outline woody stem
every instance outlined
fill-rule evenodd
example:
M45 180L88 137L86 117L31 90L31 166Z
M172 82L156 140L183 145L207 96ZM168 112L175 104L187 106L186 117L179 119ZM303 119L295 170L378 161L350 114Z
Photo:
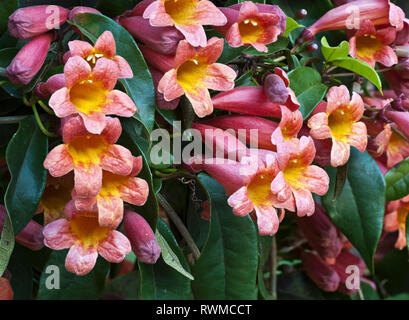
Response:
M194 258L196 260L200 257L200 252L195 243L192 237L180 218L179 216L173 208L168 202L165 198L165 197L158 193L157 198L160 204L161 205L168 216L172 221L186 242L191 251Z
M271 257L271 294L273 298L273 299L277 299L277 271L277 250L276 239L274 235L272 238Z

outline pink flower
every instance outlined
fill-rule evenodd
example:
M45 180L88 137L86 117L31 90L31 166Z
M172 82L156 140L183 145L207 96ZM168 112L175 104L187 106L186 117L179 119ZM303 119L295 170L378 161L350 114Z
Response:
M21 48L10 64L6 69L8 79L13 83L26 85L30 82L42 67L46 58L52 41L55 36L51 33L47 33L42 35L38 36L31 40Z
M147 7L143 14L144 19L149 19L151 25L155 27L175 26L185 37L188 43L194 47L200 46L205 47L206 45L206 35L203 28L203 25L210 25L221 26L226 24L227 20L223 13L210 1L206 0L156 0Z
M56 91L64 87L65 87L65 76L62 72L61 74L56 74L48 78L46 82L38 82L35 88L35 93L39 98L44 99L48 98L51 95Z
M151 264L155 264L161 254L161 249L157 241L154 233L149 225L145 219L141 215L129 210L125 210L124 226L126 234L130 241L132 248L132 250L135 254L140 262Z
M66 20L70 11L60 6L39 5L37 6L30 6L18 9L9 17L8 28L11 36L21 39L28 39L40 35L49 31L54 27L59 28Z
M121 233L115 230L100 226L98 222L98 213L96 207L87 211L80 212L76 209L73 200L66 205L65 210L66 219L60 219L52 222L43 228L44 242L46 246L54 250L60 250L70 248L65 261L65 266L68 271L80 275L84 275L90 272L93 268L97 260L98 254L109 262L118 263L124 260L125 256L131 252L131 246L129 240Z
M328 95L326 111L317 113L308 120L308 125L311 129L309 134L316 139L323 139L332 138L331 159L331 165L336 167L343 165L348 161L350 154L350 146L352 145L363 153L367 144L367 131L364 122L358 122L362 117L364 110L364 105L362 99L357 93L353 93L352 100L350 100L350 96L347 88L343 84L342 86L330 88Z
M180 100L180 98L176 98L176 99L170 101L166 101L163 95L163 93L158 92L157 88L160 80L163 76L164 74L156 69L150 66L149 70L152 76L152 77L155 87L156 105L157 103L158 108L166 110L172 110L176 109L179 104Z
M282 172L285 180L292 192L294 196L298 216L311 215L315 212L315 206L312 196L312 192L322 196L328 191L329 182L329 178L325 170L315 165L311 165L315 156L315 147L312 138L303 136L299 139L295 138L288 142L277 143L277 155L279 168Z
M149 192L149 187L147 183L144 179L138 178L136 176L142 168L142 157L134 157L132 172L128 175L125 176L112 173L108 171L103 171L101 189L99 193L96 197L88 198L83 198L77 195L74 189L73 193L73 197L76 207L80 210L85 210L91 207L96 203L98 208L98 219L100 226L115 229L122 222L124 207L123 202L125 201L134 205L141 206L146 202Z
M123 57L116 55L116 45L114 37L110 31L104 31L99 37L93 46L87 42L79 40L70 41L68 44L70 50L71 56L78 56L83 58L89 63L91 67L95 67L99 59L104 58L111 60L116 63L119 72L117 75L118 78L132 78L133 74L132 70L128 63Z
M227 16L229 28L224 33L227 41L231 47L239 47L243 45L252 45L257 51L268 52L266 45L275 42L277 38L282 32L279 25L280 17L274 13L260 12L258 7L252 1L245 1L240 7L239 11L227 8L221 11Z
M84 13L90 13L101 14L101 12L96 9L91 7L81 6L76 6L69 12L68 19L72 21L76 15Z
M398 63L398 58L394 50L389 45L395 40L396 34L396 29L392 27L386 27L376 31L374 24L369 20L364 20L361 24L360 29L356 31L353 37L351 37L349 41L350 47L349 54L353 57L357 58L366 62L373 67L375 66L375 62L379 62L388 67L389 67Z
M303 118L301 112L298 110L291 112L286 106L281 106L281 119L278 127L274 131L271 136L271 144L277 145L285 141L289 141L296 137L300 130L303 124Z
M165 73L158 86L158 91L163 93L166 101L171 101L185 94L191 103L195 112L199 117L203 117L213 112L213 106L208 89L223 91L231 90L234 86L234 81L236 74L234 70L227 66L216 62L223 50L223 40L215 37L214 37L207 42L205 47L197 49L191 46L188 42L184 40L179 43L175 58L174 68ZM207 0L200 0L202 2Z
M75 116L67 119L63 127L63 144L56 146L47 156L44 162L44 167L49 170L51 176L56 177L62 176L74 170L75 182L75 191L78 197L85 198L97 197L101 189L102 179L102 170L108 171L115 174L127 176L132 172L133 164L133 158L131 152L124 147L114 144L118 139L122 131L119 119L107 117L107 125L100 135L91 134L86 129L80 116Z
M63 118L74 114L78 114L83 118L85 126L89 132L96 134L100 134L104 129L106 125L106 119L105 115L112 114L127 117L131 117L137 109L132 100L123 92L118 90L114 90L118 75L118 69L114 61L105 58L101 58L96 61L95 67L91 70L91 67L85 60L78 56L70 57L64 67L64 71L66 86L54 92L50 99L49 104L59 118Z

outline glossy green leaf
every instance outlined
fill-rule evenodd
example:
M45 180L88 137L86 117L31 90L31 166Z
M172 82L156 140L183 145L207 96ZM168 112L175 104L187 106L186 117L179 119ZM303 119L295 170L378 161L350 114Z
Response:
M139 271L136 270L131 272L118 276L112 279L107 283L102 296L106 296L109 298L119 298L127 300L137 300L140 298L139 295L140 282L139 275Z
M77 276L76 274L69 272L65 269L65 261L68 250L60 250L58 251L52 251L41 276L37 298L41 300L67 300L74 299L91 300L99 298L99 297L103 290L109 271L110 264L100 256L91 272L83 276ZM53 287L59 283L59 289Z
M33 291L33 278L32 259L31 254L33 251L17 243L16 242L7 270L13 275L10 282L12 286L15 300L31 300Z
M157 229L155 233L155 236L161 249L161 255L165 263L186 277L191 280L194 280L193 276L183 268L180 261L178 257L173 251L167 242L161 234L158 229ZM170 232L170 230L166 230L165 232ZM161 227L164 228L168 228L166 227Z
M150 264L139 263L141 282L141 299L156 300L166 300L170 299L181 300L191 299L191 280L190 280L165 262L161 256L156 263L152 265ZM165 223L161 220L158 221L158 229L163 237L169 245L173 252L175 253L184 269L190 271L186 260L173 235Z
M373 271L373 259L376 247L382 231L385 202L385 183L381 172L376 163L367 152L362 153L351 147L351 155L348 164L347 178L343 190L337 199L334 196L336 168L331 167L327 169L330 179L330 185L328 193L322 199L325 207L331 219L334 223L345 235L359 252L369 269Z
M409 158L404 160L386 172L385 176L386 188L386 200L389 201L397 200L402 198L409 194Z
M369 80L371 82L382 92L382 84L379 76L377 72L367 63L363 61L354 58L348 57L344 57L346 58L341 58L331 61L333 65L340 67L358 74Z
M233 214L232 209L227 203L227 199L224 188L212 178L204 174L198 174L199 181L207 191L211 209L211 217L209 233L207 240L199 258L192 268L192 272L195 279L192 283L194 294L196 299L256 299L258 290L256 284L258 265L257 234L256 227L249 216L239 217Z
M323 84L320 74L315 69L305 66L301 66L287 73L290 80L290 87L294 92L301 106L299 110L300 110L303 115L303 118L306 119L311 113L317 105L318 103L322 101L325 96L327 90L327 86Z
M15 245L14 234L11 220L9 216L10 215L7 215L3 226L0 241L0 277L2 276L7 267Z
M292 31L298 28L304 27L304 26L300 24L296 21L290 17L287 17L286 22L286 27L285 31L283 35L283 37L288 37Z
M81 31L85 35L93 42L106 30L111 31L116 42L117 55L121 56L128 62L132 69L133 73L133 78L120 80L129 95L140 110L140 114L135 114L136 117L141 119L149 132L153 129L155 112L155 92L152 78L145 61L137 45L129 33L121 26L110 18L99 14L86 13L77 15L74 19L75 24Z
M332 47L329 45L327 40L325 36L321 38L321 47L322 53L326 61L332 61L341 58L347 57L349 52L349 44L347 41L343 41L336 47Z
M46 171L43 164L48 151L48 140L38 127L36 122L32 116L29 116L20 122L19 128L8 145L6 152L6 159L11 175L11 179L4 198L6 207L12 221L14 231L16 235L22 230L34 215L46 183Z

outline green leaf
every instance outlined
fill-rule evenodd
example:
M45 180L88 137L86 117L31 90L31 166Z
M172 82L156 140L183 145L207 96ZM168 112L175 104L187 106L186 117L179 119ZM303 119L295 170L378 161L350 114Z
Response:
M347 57L349 52L349 44L347 41L343 41L336 47L332 47L329 45L327 40L325 36L321 38L321 47L322 53L326 61L330 62L331 61L341 58Z
M103 293L103 295L107 295L110 297L115 296L127 300L139 300L139 291L140 285L139 272L136 270L131 272L118 276L112 279L107 283Z
M400 199L404 197L409 194L409 158L407 158L386 172L385 176L386 188L386 201L391 201Z
M321 75L313 68L304 66L300 66L293 70L288 73L288 76L290 80L290 87L294 92L301 106L299 110L300 110L303 115L303 118L306 119L312 112L319 102L321 102L325 95L327 90L327 86L322 83Z
M258 283L258 287L261 295L265 300L274 300L274 298L267 290L264 279L264 268L266 263L268 259L269 258L273 240L271 236L259 236L258 234L258 242L259 258L258 275L257 279Z
M283 35L283 37L287 37L288 38L291 32L296 29L299 28L304 27L303 25L299 24L293 19L289 17L287 17L286 22L286 27L285 31Z
M141 298L151 300L167 300L171 299L178 300L184 300L191 299L191 281L184 275L174 269L174 267L169 266L161 256L156 263L152 265L150 264L139 263L141 282ZM158 229L163 237L177 257L185 270L189 270L189 266L173 235L165 223L161 220L158 221Z
M153 130L155 111L155 91L152 78L145 61L140 51L131 35L120 25L108 17L99 14L85 13L74 16L75 26L79 28L82 33L94 42L103 32L107 30L111 31L116 42L117 55L121 56L128 62L132 69L133 73L133 78L120 80L129 95L140 110L140 114L136 113L135 116L141 119L149 132Z
M284 299L289 300L320 300L324 299L321 292L315 284L307 277L305 273L298 271L293 272L289 273L278 276L277 281L277 291L278 299L280 300Z
M379 76L377 72L367 63L363 61L354 58L348 57L344 57L346 58L341 58L331 61L333 65L340 67L358 74L369 80L371 82L382 92L382 84Z
M204 174L198 174L199 181L207 191L211 209L211 218L208 238L199 258L192 268L192 272L195 279L192 283L195 299L256 299L258 290L256 284L258 265L257 232L254 224L249 216L240 217L233 214L232 209L227 203L227 199L224 188L212 178Z
M165 239L161 234L158 229L157 229L155 233L156 238L160 247L161 247L161 254L163 259L165 263L186 277L191 280L194 280L193 276L183 268L179 259L175 253L173 251ZM160 225L162 230L169 233L171 232L165 224L160 220L159 226Z
M8 214L8 212L3 226L3 227L0 240L0 277L2 276L7 267L15 245L14 234L12 225L11 220Z
M12 286L15 300L31 300L33 291L33 274L31 254L33 251L17 243L16 244L7 269L12 275L11 281L10 282Z
M373 259L376 247L383 228L383 221L385 201L385 183L381 172L376 163L367 152L361 153L352 147L348 167L347 178L342 192L337 199L334 196L336 168L331 167L327 169L330 179L330 185L328 193L322 199L325 207L331 219L334 223L345 235L359 252L369 269L373 271Z
M106 279L108 275L110 264L100 256L91 272L83 276L79 276L66 270L65 265L65 261L68 250L60 250L58 251L52 251L50 256L41 276L37 298L41 300L68 300L72 299L79 300L89 300L97 299L103 291ZM59 289L51 288L46 288L48 283L54 284L58 283L56 279L59 275Z
M99 0L96 8L101 12L111 17L113 17L117 16L121 14L126 10L128 10L134 7L138 1L132 0L123 0L119 1L105 0Z
M18 7L18 1L16 0L0 0L0 8L1 6L0 15L0 34L4 32L7 28L9 15L10 16Z
M11 175L11 179L4 198L6 207L12 221L15 234L18 234L27 224L34 215L46 183L46 172L43 163L48 151L48 140L38 127L33 116L29 116L20 122L19 129L13 137L8 145L6 152L6 159Z
M145 179L148 183L150 192L146 202L142 207L131 206L148 221L153 230L155 230L159 212L159 208L155 193L152 174L149 167L149 163L147 159L147 154L149 146L149 142L144 134L144 131L140 123L135 119L130 118L128 119L121 119L122 127L123 131L118 143L124 146L130 150L135 157L141 155L143 159L143 166L141 171L138 176L139 177Z

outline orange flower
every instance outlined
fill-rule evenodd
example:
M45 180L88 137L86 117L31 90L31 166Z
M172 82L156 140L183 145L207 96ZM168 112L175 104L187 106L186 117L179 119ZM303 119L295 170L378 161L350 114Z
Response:
M221 54L223 49L223 39L214 37L209 40L204 48L197 49L191 46L188 42L184 40L179 43L175 58L174 68L165 73L158 85L158 91L163 93L166 101L171 101L185 94L190 101L196 114L201 118L213 112L213 106L208 89L223 91L229 90L233 88L236 75L235 71L229 67L223 64L215 63Z
M386 207L386 213L384 221L384 227L385 231L392 232L398 230L399 232L398 238L395 244L395 248L402 249L407 246L406 237L406 221L408 216L409 210L409 195L401 199L394 201L389 202Z
M117 90L113 90L116 84L118 76L118 67L114 61L106 58L99 58L96 62L95 66L91 71L91 67L85 60L78 56L75 56L68 59L64 67L64 71L66 86L54 92L49 101L49 104L59 118L63 118L73 114L79 114L84 120L85 126L89 132L96 134L100 134L105 127L106 123L105 115L109 114L113 114L126 117L131 117L137 109L134 103L124 92Z
M388 67L389 67L398 63L398 58L394 50L389 45L395 40L396 34L396 29L393 27L387 27L377 31L373 23L369 20L364 20L361 24L360 29L356 31L353 37L351 37L349 41L350 47L349 54L354 57L364 61L374 67L376 62L379 62Z
M54 250L60 250L70 248L65 261L65 266L67 270L78 275L84 275L90 272L93 268L99 254L109 262L120 263L131 250L131 246L129 240L121 233L115 230L100 226L98 222L98 213L96 207L84 212L79 212L75 207L73 200L66 205L65 210L66 219L60 219L52 222L43 228L44 242L46 246Z
M67 203L71 200L71 193L74 187L74 179L73 174L70 174L57 178L50 176L47 177L46 187L45 188L42 195L37 212L44 212L44 226L51 222L60 218L64 217L64 208Z
M350 154L350 146L353 146L362 152L366 149L367 143L367 131L364 122L358 122L362 117L364 110L364 105L362 99L357 93L353 93L351 101L350 96L347 88L343 85L338 87L332 87L329 91L326 112L320 112L312 116L308 121L308 125L311 129L309 134L316 139L323 139L332 138L331 159L331 165L335 167L343 165L348 161Z
M122 131L119 119L107 117L107 125L100 135L91 134L86 129L81 117L77 116L73 116L66 121L63 127L63 144L56 147L48 154L44 162L44 167L49 170L51 176L56 177L62 176L74 169L75 183L75 191L77 195L83 198L97 197L101 189L102 175L102 170L125 176L131 173L133 165L133 158L131 152L124 147L114 144L118 139Z
M74 190L73 197L75 200L75 204L78 209L83 210L92 207L96 202L98 209L98 218L100 226L104 227L115 228L121 223L123 216L123 209L124 211L123 201L139 206L141 206L146 202L149 191L149 187L146 181L143 179L135 177L140 171L142 167L142 157L133 157L133 165L132 172L126 176L115 174L107 171L103 171L101 189L97 197L91 198L79 198Z
M206 46L206 35L202 25L207 25L222 26L226 24L227 20L223 13L210 1L206 0L156 0L147 7L143 14L143 17L150 20L150 24L155 27L174 26L184 35L186 40L194 47L201 46Z
M284 141L289 141L296 137L301 128L303 124L303 120L302 113L298 110L291 112L288 108L284 106L280 106L281 110L281 119L278 127L274 131L271 136L271 142L274 146Z
M301 139L294 138L290 141L286 142L278 143L277 148L277 155L279 168L282 172L285 180L289 186L294 196L298 216L311 215L315 212L315 205L312 196L312 192L322 196L328 191L329 182L329 178L325 170L315 165L311 165L315 156L315 147L312 138L303 136Z
M118 78L132 78L133 74L132 70L128 63L123 57L116 55L116 44L113 36L110 31L104 31L99 37L93 46L87 42L78 40L70 41L68 44L70 51L71 56L78 56L84 59L89 63L91 67L95 67L97 61L102 58L106 58L114 61L119 69Z

